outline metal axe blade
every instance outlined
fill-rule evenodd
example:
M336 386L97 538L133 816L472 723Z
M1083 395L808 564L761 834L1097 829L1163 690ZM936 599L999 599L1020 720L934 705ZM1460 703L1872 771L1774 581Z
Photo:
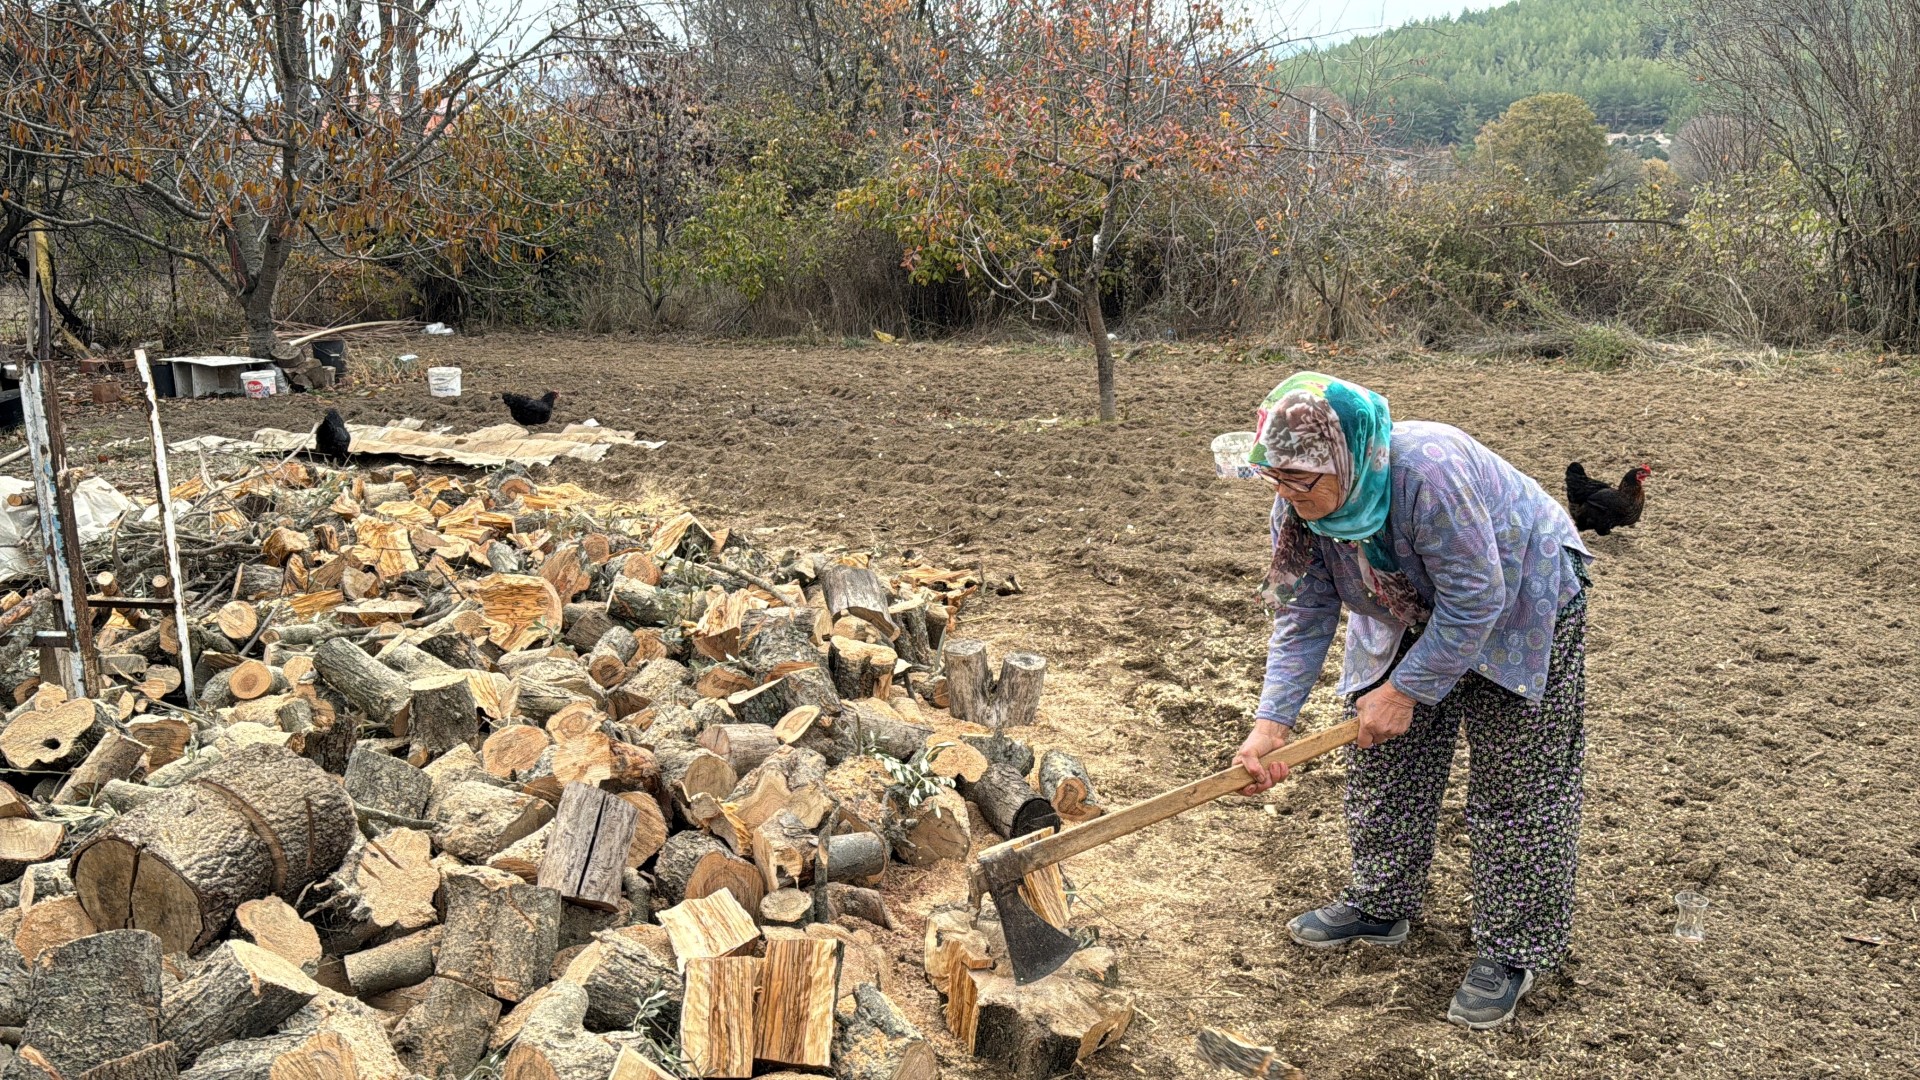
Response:
M996 880L988 884L1014 969L1016 985L1025 985L1046 977L1060 968L1080 946L1077 940L1040 917L1020 894L1021 878L1017 876L1007 880Z
M1019 893L1025 875L1245 787L1250 779L1244 769L1234 766L1152 798L1043 838L1018 837L980 852L972 876L975 899L982 890L992 894L1019 985L1035 982L1059 969L1078 947L1075 939L1042 918ZM1262 757L1262 763L1297 765L1355 740L1358 721L1348 721L1300 738Z

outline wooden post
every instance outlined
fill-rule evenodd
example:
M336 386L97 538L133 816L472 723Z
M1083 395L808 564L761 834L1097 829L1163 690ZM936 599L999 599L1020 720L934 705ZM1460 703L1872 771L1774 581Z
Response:
M167 455L167 447L160 423L156 391L145 350L135 349L135 363L143 385L149 423L157 502L169 583L183 582ZM174 600L173 619L180 646L180 665L186 697L190 701L197 699L193 678L193 664L187 624L186 602L178 588L169 588L169 597Z
M91 617L87 605L88 584L80 556L81 547L75 525L59 400L51 357L52 318L46 290L50 289L51 263L45 231L36 221L28 231L30 251L28 282L32 354L23 367L21 400L36 492L40 533L47 562L48 580L58 595L57 618L62 642L53 652L53 672L72 698L90 695L97 678L92 666Z

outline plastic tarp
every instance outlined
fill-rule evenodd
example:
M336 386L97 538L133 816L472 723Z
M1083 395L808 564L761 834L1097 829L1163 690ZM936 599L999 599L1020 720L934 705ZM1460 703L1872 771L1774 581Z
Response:
M37 507L30 502L26 505L15 506L6 504L13 495L33 495L35 485L29 480L0 476L0 580L10 581L26 577L41 576L45 574ZM104 537L127 514L138 506L101 477L88 477L75 485L72 496L79 539L83 544Z

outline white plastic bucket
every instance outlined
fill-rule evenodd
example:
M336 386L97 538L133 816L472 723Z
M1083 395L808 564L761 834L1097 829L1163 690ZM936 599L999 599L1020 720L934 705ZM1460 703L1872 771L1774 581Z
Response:
M457 367L429 367L426 372L431 396L440 397L457 397L461 395L461 369Z
M1223 478L1236 479L1255 479L1258 474L1247 461L1247 456L1254 444L1257 435L1252 431L1228 432L1218 436L1211 443L1217 475Z
M249 398L266 398L274 395L278 390L279 373L278 369L256 369L240 372L240 378L243 389Z

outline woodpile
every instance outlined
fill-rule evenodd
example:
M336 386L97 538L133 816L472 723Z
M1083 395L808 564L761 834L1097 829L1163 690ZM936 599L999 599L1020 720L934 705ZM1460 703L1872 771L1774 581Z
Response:
M922 566L886 576L864 559L765 553L687 513L661 520L634 507L510 473L479 482L398 469L337 473L288 462L222 484L202 476L174 491L209 522L206 552L185 566L191 671L172 621L122 609L96 629L100 683L84 698L30 678L17 686L0 742L0 1027L18 1031L15 1069L48 1077L348 1080L464 1077L491 1060L511 1080L590 1080L814 1074L910 1080L939 1074L931 1044L885 993L893 960L878 936L901 928L886 893L901 869L967 859L975 842L1100 813L1091 776L1068 754L1037 755L1005 732L1035 720L1045 660L1013 652L992 675L984 646L951 635L977 576ZM967 1044L1001 1060L1061 1064L1061 1024L1087 1023L1079 1057L1125 1029L1108 993L1068 989L1042 1000L998 977L991 955L946 945L964 970ZM952 986L956 969L944 959L935 983Z

